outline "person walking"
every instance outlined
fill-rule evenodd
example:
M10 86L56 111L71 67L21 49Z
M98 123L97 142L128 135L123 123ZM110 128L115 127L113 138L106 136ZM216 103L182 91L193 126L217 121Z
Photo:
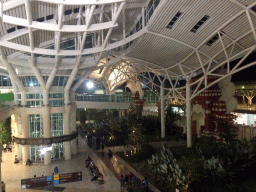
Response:
M7 150L7 144L3 144L4 152L8 151Z
M128 175L126 175L124 179L125 185L129 184L128 183Z
M145 178L144 182L145 180L145 192L148 192L148 181L149 183L148 178Z
M129 181L131 188L133 188L134 179L134 175L131 173Z
M12 152L12 147L10 143L8 145L8 151Z
M121 186L121 192L124 192L124 184L125 186L124 181L125 183L123 175L121 175L120 184L121 182L120 188Z

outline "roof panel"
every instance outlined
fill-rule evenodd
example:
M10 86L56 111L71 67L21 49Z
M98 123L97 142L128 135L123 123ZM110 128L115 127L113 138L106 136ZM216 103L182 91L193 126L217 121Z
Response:
M180 61L192 51L192 49L168 39L150 34L145 34L142 39L128 55L131 57L133 57L152 62L153 63L157 64L163 67L169 67L175 64Z
M157 12L154 22L150 27L149 25L149 30L158 33L174 38L192 46L196 47L202 42L210 36L214 31L231 18L235 16L238 12L242 10L240 7L235 4L228 1L219 0L211 1L213 0L197 1L192 1L180 0L178 1L165 1L165 4L161 7L161 11ZM210 19L195 33L190 32L194 25L205 15L209 15ZM166 27L170 21L178 11L182 12L183 15L171 30Z

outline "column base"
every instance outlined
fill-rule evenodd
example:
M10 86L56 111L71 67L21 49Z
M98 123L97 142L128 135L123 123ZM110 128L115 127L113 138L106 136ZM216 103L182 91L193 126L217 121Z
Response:
M77 152L77 143L78 139L76 138L71 141L72 154L76 154Z
M51 164L51 151L47 151L44 155L44 165L48 165Z
M64 154L65 160L70 160L71 158L71 142L69 141L67 141L63 143L64 147Z
M25 165L26 165L27 159L30 159L29 154L29 145L23 145L22 148L22 164Z

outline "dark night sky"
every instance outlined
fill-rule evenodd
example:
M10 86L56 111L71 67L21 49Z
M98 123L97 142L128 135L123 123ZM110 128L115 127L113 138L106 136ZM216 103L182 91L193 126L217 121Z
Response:
M252 66L232 75L232 80L233 82L244 81L256 81L256 65L254 65ZM256 52L253 53L245 60L241 66L243 66L256 60ZM236 62L240 61L238 60L236 61L234 62Z

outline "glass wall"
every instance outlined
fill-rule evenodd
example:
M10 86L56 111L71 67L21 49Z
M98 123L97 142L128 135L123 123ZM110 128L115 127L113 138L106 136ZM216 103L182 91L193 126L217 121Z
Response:
M12 86L10 78L6 76L0 75L0 86Z
M53 82L52 81L52 86L66 86L67 80L68 82L68 77L64 76L55 76ZM47 82L47 81L49 77L47 76L43 76L44 81Z
M63 113L52 113L50 117L51 127L51 137L54 136L59 136L63 135ZM58 159L63 158L63 143L53 143L52 146L51 158L54 159Z
M24 76L20 77L20 78L22 82L25 87L29 87L40 86L36 77L34 76Z
M28 107L42 107L43 105L43 95L41 94L26 94L27 104Z
M52 146L51 159L58 159L63 158L64 155L63 150L63 143L56 143L52 144Z
M38 114L30 114L29 117L29 137L34 138L39 137L43 137L43 120L42 115Z
M50 93L49 96L49 105L52 107L60 107L64 105L64 94L62 93Z
M42 149L42 145L30 145L30 160L33 161L43 161L44 159L44 154L41 153Z
M50 117L51 127L51 136L59 136L63 135L63 113L52 113Z

